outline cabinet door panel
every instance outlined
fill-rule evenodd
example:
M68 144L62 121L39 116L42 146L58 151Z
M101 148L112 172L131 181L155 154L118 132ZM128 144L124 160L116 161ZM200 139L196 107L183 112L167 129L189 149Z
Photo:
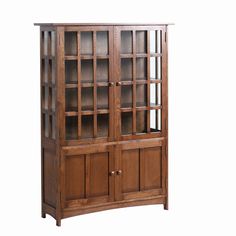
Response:
M139 150L135 149L137 150L126 150L122 151L122 169L123 173L122 180L123 180L122 185L122 192L125 193L130 192L139 191Z
M71 156L66 158L65 165L65 192L66 200L80 199L85 197L85 168L84 170L85 162L85 155L80 155L76 156Z
M81 148L69 150L67 154L63 156L62 164L63 176L62 196L64 207L84 206L86 205L102 203L108 202L113 200L114 194L114 176L109 175L110 171L114 169L114 164L112 147L99 147L99 150L95 148L91 145L90 149L83 148L85 149L81 150Z
M107 153L97 153L95 154L90 154L89 160L90 162L90 166L88 167L89 183L89 197L103 196L107 196L109 193L109 154Z
M140 155L141 169L140 173L141 187L140 185L141 190L157 189L162 187L162 181L161 183L162 177L162 158L161 147L155 147L151 148L148 148L140 149Z
M118 161L117 162L118 170L121 170L121 174L117 176L116 180L117 185L119 186L116 191L116 199L119 200L126 199L141 198L151 196L156 196L161 194L165 194L165 181L166 167L164 147L166 147L159 144L159 146L153 142L150 141L139 146L138 142L134 144L134 142L127 143L122 146L118 147L117 154Z

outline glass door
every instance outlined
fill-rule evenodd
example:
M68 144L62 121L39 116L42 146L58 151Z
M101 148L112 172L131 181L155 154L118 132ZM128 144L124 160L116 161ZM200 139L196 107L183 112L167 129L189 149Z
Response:
M117 105L119 109L119 128L118 137L121 139L131 139L134 135L141 138L153 136L160 136L162 131L162 110L163 98L162 93L163 89L162 87L164 74L163 67L163 54L164 28L160 27L117 27L116 29L117 41L118 45L116 59L119 66L119 73L117 74L118 98L120 97L119 101Z
M109 140L113 137L112 122L112 118L113 114L112 109L114 83L111 75L112 51L113 40L112 35L113 31L108 26L101 29L87 27L80 27L78 31L66 31L64 37L65 92L65 140L74 140L102 139Z

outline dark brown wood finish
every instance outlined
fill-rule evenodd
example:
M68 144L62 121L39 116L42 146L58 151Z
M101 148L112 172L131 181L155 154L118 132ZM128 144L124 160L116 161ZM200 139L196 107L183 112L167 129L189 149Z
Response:
M41 104L41 153L42 215L44 219L47 213L56 219L56 224L60 227L62 219L72 216L114 208L151 204L164 204L164 209L168 209L168 77L167 24L48 24L34 24L40 26L40 82ZM151 52L151 46L156 49Z

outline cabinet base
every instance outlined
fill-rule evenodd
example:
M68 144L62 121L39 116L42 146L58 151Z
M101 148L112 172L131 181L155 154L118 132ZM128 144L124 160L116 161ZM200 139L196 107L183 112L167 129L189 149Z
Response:
M142 199L130 200L122 201L118 201L110 203L101 204L101 205L88 206L80 207L66 208L61 211L62 215L61 219L60 219L57 219L56 214L56 209L53 207L45 203L43 203L43 210L42 217L45 218L47 213L48 214L52 216L52 217L56 219L56 224L57 226L61 226L61 220L70 217L85 214L101 211L119 208L136 206L147 205L162 204L164 205L164 209L167 210L168 208L167 199L166 201L166 196L160 196L156 197L150 197Z

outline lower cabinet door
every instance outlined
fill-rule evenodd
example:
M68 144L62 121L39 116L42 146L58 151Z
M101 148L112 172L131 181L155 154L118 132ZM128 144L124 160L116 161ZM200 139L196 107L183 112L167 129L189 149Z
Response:
M114 169L114 157L113 159L114 152L112 146L105 146L91 145L86 147L78 148L67 149L62 156L62 204L64 208L71 207L75 207L93 205L113 201L114 199L114 175L111 173Z
M163 143L158 141L156 142L154 141L148 142L128 142L119 146L116 151L117 154L116 165L118 167L116 182L116 200L126 200L130 199L143 198L153 196L161 195L166 193L165 181L166 177L167 165L165 155L165 149Z

